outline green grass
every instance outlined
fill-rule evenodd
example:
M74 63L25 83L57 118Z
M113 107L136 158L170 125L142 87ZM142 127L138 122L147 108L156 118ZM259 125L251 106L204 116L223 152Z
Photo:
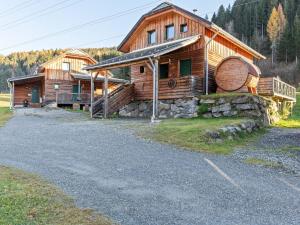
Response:
M271 168L282 168L282 165L276 162L271 161L257 158L248 158L243 161L246 163L252 165L258 165Z
M216 130L227 125L231 125L238 124L245 120L240 118L217 118L211 119L197 118L192 119L176 119L164 120L159 124L152 127L152 129L147 129L147 133L144 131L142 131L141 135L148 138L151 138L157 141L175 145L181 147L196 151L201 151L219 154L228 154L232 152L236 147L244 145L254 140L261 135L263 131L258 132L254 134L242 134L238 137L233 140L225 140L221 143L213 143L209 141L206 135L207 130Z
M9 109L9 102L10 96L6 94L0 94L0 127L4 125L6 121L10 119L12 114L12 113Z
M5 167L0 166L0 224L15 225L109 225L113 223L108 219L95 213L91 210L87 209L80 209L76 207L73 201L59 190L38 177L33 175L27 174L21 171Z
M285 120L281 120L277 123L274 125L278 127L289 128L300 128L300 93L297 93L297 101L295 106L294 107L292 114L289 118Z

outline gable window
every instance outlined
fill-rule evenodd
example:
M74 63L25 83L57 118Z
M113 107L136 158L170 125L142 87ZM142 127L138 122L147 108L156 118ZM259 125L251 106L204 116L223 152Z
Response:
M183 60L180 60L180 76L186 76L191 75L192 71L192 64L191 59L187 59Z
M188 27L187 24L181 24L180 27L180 32L185 33L188 31Z
M156 43L156 31L154 30L150 31L148 31L148 44L151 45Z
M70 70L70 63L68 62L63 62L62 65L62 70L65 72L69 72Z
M175 29L173 24L171 25L166 26L165 35L166 40L170 40L174 39L175 35Z
M159 79L167 79L169 74L169 64L167 63L165 64L160 64L159 69Z
M144 66L140 66L140 72L142 75L145 71L145 67Z

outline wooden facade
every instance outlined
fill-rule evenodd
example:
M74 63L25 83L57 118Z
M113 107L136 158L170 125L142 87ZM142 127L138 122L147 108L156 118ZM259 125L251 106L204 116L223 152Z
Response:
M174 38L170 41L196 35L200 35L200 40L196 43L189 46L163 56L159 58L159 64L169 64L169 72L168 77L159 81L159 99L188 97L192 94L188 91L191 89L189 82L182 82L189 79L180 76L180 60L190 59L192 64L191 76L198 78L199 88L198 93L204 93L205 63L205 46L210 38L214 38L207 46L207 54L209 78L208 83L209 93L216 92L216 85L214 79L214 75L216 67L224 58L231 56L237 56L241 57L247 61L253 62L255 56L248 51L242 48L239 44L220 35L213 37L216 32L211 30L204 22L191 18L191 16L175 10L167 10L150 16L144 19L127 40L120 48L121 51L128 52L136 51L145 48L150 47L147 36L149 31L156 31L156 45L167 43L166 36L166 28L169 24L174 26ZM152 70L144 64L131 65L131 77L132 81L135 85L136 100L143 100L152 99L153 93ZM168 88L167 84L170 79L176 79L179 85L174 88ZM180 29L182 25L187 25L187 31L182 33ZM145 73L140 73L140 66L145 66Z
M94 59L85 53L79 50L71 50L41 65L38 70L38 74L25 77L17 78L10 80L13 91L13 103L15 106L19 106L23 105L25 101L28 101L29 106L41 106L53 102L57 102L57 104L66 105L72 104L77 101L81 104L90 104L91 92L91 87L90 76L83 68L87 65L95 64L96 62ZM94 83L94 96L96 97L103 95L103 88L104 82L99 80ZM110 91L115 89L118 84L110 82L108 87ZM79 74L85 76L85 79L78 79L74 78L74 74ZM69 69L63 68L63 64L67 64ZM32 102L33 98L36 102Z

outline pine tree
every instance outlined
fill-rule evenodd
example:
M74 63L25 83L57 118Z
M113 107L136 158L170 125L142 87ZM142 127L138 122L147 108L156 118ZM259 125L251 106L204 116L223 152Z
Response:
M272 43L272 47L271 45L272 51L272 65L274 62L274 56L276 48L276 45L278 40L280 36L280 29L281 31L280 25L280 21L279 14L276 8L274 7L270 16L267 26L267 30L269 38Z
M300 56L300 8L299 8L297 13L295 17L294 24L294 29L295 49L296 62L300 64L299 62Z

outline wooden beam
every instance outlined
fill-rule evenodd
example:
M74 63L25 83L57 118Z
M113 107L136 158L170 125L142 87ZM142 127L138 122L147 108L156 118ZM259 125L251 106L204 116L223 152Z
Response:
M91 88L91 93L90 95L91 101L90 108L91 106L90 115L92 119L93 117L93 109L94 95L94 79L92 75L92 71L90 74L91 74L91 86L90 84Z
M104 87L105 87L104 92L104 118L106 119L108 115L108 106L109 108L108 101L108 73L105 74L105 78Z

